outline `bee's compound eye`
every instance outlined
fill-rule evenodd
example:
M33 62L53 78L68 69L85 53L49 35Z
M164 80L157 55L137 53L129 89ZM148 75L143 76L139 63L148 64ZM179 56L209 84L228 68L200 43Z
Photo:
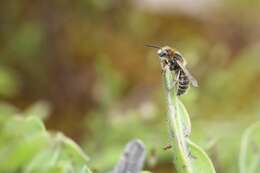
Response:
M157 52L158 55L160 55L162 51L160 48Z
M164 50L160 49L159 48L158 52L157 52L160 57L162 57L166 56L166 52Z

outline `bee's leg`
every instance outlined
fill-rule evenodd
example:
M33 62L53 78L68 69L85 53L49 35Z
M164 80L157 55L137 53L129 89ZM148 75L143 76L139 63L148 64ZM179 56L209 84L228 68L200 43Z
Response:
M175 79L173 82L173 86L175 86L176 87L178 83L180 74L180 71L178 71Z
M167 62L165 61L161 61L160 66L161 64L161 72L164 74L166 70L167 66Z

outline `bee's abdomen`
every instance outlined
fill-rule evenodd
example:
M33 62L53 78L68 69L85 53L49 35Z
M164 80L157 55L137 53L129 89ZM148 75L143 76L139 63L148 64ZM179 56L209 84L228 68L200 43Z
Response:
M177 91L177 95L179 96L185 93L189 87L189 84L190 82L188 78L183 71L180 71L180 74L178 82Z

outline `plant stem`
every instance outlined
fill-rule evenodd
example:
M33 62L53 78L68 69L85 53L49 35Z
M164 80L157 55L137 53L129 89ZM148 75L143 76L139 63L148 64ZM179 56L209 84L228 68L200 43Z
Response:
M167 114L168 122L168 126L169 136L172 143L173 159L176 169L178 173L193 173L191 163L189 156L188 144L185 136L184 129L187 127L183 127L183 117L178 113L179 109L178 99L176 95L176 92L174 92L173 80L172 73L168 67L166 67L164 73L163 72L164 83L166 91L167 102L168 108L168 116Z

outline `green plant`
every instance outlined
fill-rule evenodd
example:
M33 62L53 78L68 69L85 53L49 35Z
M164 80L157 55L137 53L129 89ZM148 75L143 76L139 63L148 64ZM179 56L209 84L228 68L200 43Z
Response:
M260 126L260 122L256 122L258 123L255 123L246 129L242 137L240 150L239 163L239 167L240 173L255 173L259 172L260 168Z
M189 115L184 106L178 98L173 90L173 78L172 73L169 68L166 67L165 71L164 71L163 75L166 91L167 100L168 108L168 114L169 134L172 145L173 157L173 161L178 173L215 173L214 167L211 161L205 152L198 146L189 139L189 137L191 130L191 125Z
M41 119L35 116L23 116L19 115L11 116L0 115L0 172L35 173L46 173L44 172L53 173L67 172L84 173L90 173L90 170L86 167L86 162L88 158L79 147L75 142L60 133L51 133L46 130L43 123Z

